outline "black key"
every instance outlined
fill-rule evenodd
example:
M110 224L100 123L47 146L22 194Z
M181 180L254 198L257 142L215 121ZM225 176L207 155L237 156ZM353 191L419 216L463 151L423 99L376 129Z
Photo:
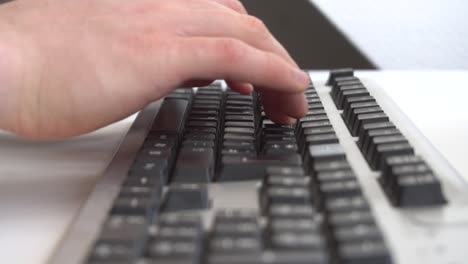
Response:
M286 154L289 153L297 153L298 149L296 144L294 143L279 143L277 142L273 143L269 142L264 145L263 152L266 155Z
M347 121L348 127L352 128L353 127L358 115L363 114L380 113L384 111L378 106L375 107L370 107L353 109L351 112L350 117L348 120L345 120L346 123Z
M225 127L224 132L227 133L245 134L252 135L256 132L255 131L253 128L245 127Z
M329 171L319 171L316 176L318 181L322 183L329 182L335 182L337 181L342 182L344 181L355 180L356 178L348 163L348 167L346 169Z
M341 145L336 143L334 144L326 144L311 146L309 148L309 157L311 162L325 161L334 160L344 160L346 156L345 157L345 152ZM310 165L309 168L313 168L313 163L311 167Z
M128 198L131 197L146 198L150 198L155 194L160 195L161 193L159 189L159 193L153 189L155 188L144 186L140 187L136 187L128 186L123 185L119 193L118 197L124 197Z
M316 211L309 205L300 205L280 204L272 204L268 209L267 216L271 219L280 219L285 218L289 219L300 218L307 218L311 219L317 215Z
M353 110L361 108L374 107L379 106L379 104L375 101L367 101L369 102L354 103L350 104L348 109L345 109L344 113L343 114L345 118L345 120L349 120L350 118L350 116L353 111Z
M395 128L395 126L392 122L386 121L385 122L367 123L362 126L362 129L360 129L358 135L357 135L359 138L360 139L364 138L366 131L375 129L394 128Z
M353 226L361 224L375 224L374 218L372 212L369 210L356 210L352 211L344 212L330 213L329 216L329 220L331 225L335 227L349 226Z
M203 121L189 121L187 124L187 126L192 127L212 127L217 128L217 122Z
M308 103L308 111L312 111L325 109L324 108L322 103L321 103Z
M273 165L298 166L302 165L301 157L297 154L290 154L286 155L264 156L259 157L239 156L222 156L222 169L218 181L229 181L252 180L262 179L264 177L266 168Z
M335 82L332 88L331 94L332 98L333 99L335 100L339 91L340 91L340 88L344 86L355 85L359 85L363 86L362 82L358 79L354 77L352 78Z
M149 215L153 211L159 206L159 202L157 199L132 197L131 198L125 197L118 197L114 202L113 207L110 214L123 215L135 215L144 216Z
M343 107L344 112L348 112L350 108L350 105L355 103L370 102L375 101L375 99L373 96L369 95L364 95L366 96L355 96L347 98L344 102Z
M355 264L389 264L393 263L389 252L385 244L382 240L376 241L371 241L366 240L362 241L342 244L338 248L338 258L340 259L340 263Z
M313 171L318 172L332 172L338 170L346 170L351 168L347 160L338 160L334 161L331 161L315 162L313 168L311 168Z
M364 89L358 89L345 91L343 92L341 97L338 100L338 109L344 109L345 107L345 102L347 102L349 98L354 97L370 96L369 95L369 93L367 89L363 88Z
M147 223L146 217L142 216L115 215L114 215L111 215L106 221L103 225L99 238L100 241L138 241L139 239L143 239L146 233Z
M215 161L214 158L214 152L212 148L205 148L189 147L185 146L180 150L171 180L171 182L180 183L206 183L210 182L214 174Z
M225 140L223 143L223 147L228 148L242 149L246 149L254 151L256 150L255 146L255 142L253 141L232 140Z
M188 100L172 99L164 100L154 121L151 131L161 133L168 133L181 134L187 110L188 104Z
M279 166L271 166L266 169L266 173L267 175L271 175L275 174L275 175L294 176L304 176L304 171L302 167Z
M272 250L287 251L309 251L322 250L325 246L325 242L323 237L320 233L316 232L299 233L287 232L279 232L272 235L270 238Z
M391 172L390 169L394 166L408 165L417 164L423 163L424 161L420 156L410 155L401 155L397 156L392 156L386 159L383 165L382 170L383 176L385 176Z
M147 257L151 260L153 260L157 263L168 263L174 264L185 263L196 264L200 263L202 247L202 234L200 229L192 228L185 228L165 227L161 227L157 236L153 239L150 242L147 249Z
M334 98L334 101L336 105L340 105L340 101L341 103L343 99L343 95L345 94L345 92L353 90L366 90L366 88L361 84L352 84L350 85L345 85L341 86L337 89L336 94Z
M396 186L393 191L393 194L395 198L395 205L405 207L428 206L441 205L446 203L442 190L440 182L437 179L431 172L421 174L413 174L397 177L396 182L397 180Z
M356 196L351 198L347 197L343 197L325 200L325 207L327 211L332 212L346 212L356 210L370 210L369 206L367 202L364 198L363 196Z
M310 178L308 177L299 177L295 176L291 177L280 175L271 174L266 176L262 187L265 188L272 187L270 186L277 187L309 187L310 183Z
M346 180L341 180L335 181L321 182L319 187L321 192L325 199L343 197L351 197L356 196L361 194L361 191L359 183L356 179L350 179Z
M213 127L187 127L187 133L202 133L213 134L217 134L217 128Z
M349 68L343 68L341 69L335 69L330 71L330 74L328 79L326 83L326 85L333 85L336 79L340 77L350 77L354 76L354 72L353 69Z
M190 139L188 140L184 140L182 145L184 146L182 147L195 148L214 148L215 146L215 144L213 140L196 140Z
M229 121L224 124L226 128L227 127L242 127L253 128L255 126L254 123L255 122L247 122L233 121Z
M265 188L264 192L262 196L262 201L263 207L266 211L273 204L303 205L310 205L313 201L313 196L308 187L277 187L273 186L271 187Z
M353 127L350 133L354 136L360 135L364 124L375 123L384 122L388 122L389 120L388 116L384 113L380 112L378 113L362 114L357 116Z
M224 140L230 140L247 141L253 141L255 140L255 136L251 134L233 133L225 133L224 136Z
M363 138L358 141L358 145L360 146L361 150L367 150L371 141L374 137L387 136L398 135L402 133L396 128L385 128L383 129L376 129L366 130L365 133L364 138Z
M167 169L164 164L158 161L141 161L143 162L136 161L132 166L129 172L129 176L123 184L130 187L133 186L135 187L140 186L151 186L158 183L163 185L167 182L167 178L168 174Z
M239 148L238 147L234 148L233 148L227 147L229 148L223 148L221 152L222 155L229 155L245 157L253 158L257 157L257 153L256 150Z
M357 224L359 225L345 226L334 226L334 237L338 242L340 244L344 242L356 242L364 240L368 240L381 241L382 237L381 233L378 227L374 224Z
M111 263L132 263L139 254L138 247L136 243L124 241L97 241L92 250L88 259L88 263L92 264Z
M172 212L186 210L200 210L209 208L210 206L207 189L205 185L197 184L179 184L175 185L171 185L166 195L166 199L162 208L163 212Z
M310 135L305 138L305 142L306 146L318 145L323 144L328 144L339 143L339 141L337 135L334 133L328 133L330 134L311 135Z
M208 141L212 141L216 140L216 134L212 133L204 133L196 132L186 133L185 136L186 140L193 140Z
M253 115L234 115L230 114L232 115L226 115L225 120L226 122L231 121L249 122L254 122L254 118Z
M392 156L401 155L414 154L414 150L411 145L407 142L404 142L400 143L394 143L384 144L378 145L376 151L376 155L374 155L371 164L371 168L376 169L381 169L386 158Z

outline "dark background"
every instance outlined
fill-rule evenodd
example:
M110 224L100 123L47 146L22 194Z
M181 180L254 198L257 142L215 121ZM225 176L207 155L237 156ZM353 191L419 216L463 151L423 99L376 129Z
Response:
M277 39L285 46L292 56L299 64L303 69L326 69L344 67L349 67L365 69L373 69L376 67L354 47L308 0L240 0L251 14L261 18L270 29Z

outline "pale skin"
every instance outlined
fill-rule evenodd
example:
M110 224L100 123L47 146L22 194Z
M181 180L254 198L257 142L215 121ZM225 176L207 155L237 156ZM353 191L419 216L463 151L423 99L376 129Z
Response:
M225 79L234 91L249 93L254 89L261 94L266 114L273 120L280 123L292 123L307 112L307 106L303 92L309 82L308 76L298 68L287 52L259 19L249 15L238 0L22 0L0 5L0 128L11 131L22 137L38 140L67 138L89 132L124 118L142 109L145 105L166 95L176 88L207 85L214 79Z

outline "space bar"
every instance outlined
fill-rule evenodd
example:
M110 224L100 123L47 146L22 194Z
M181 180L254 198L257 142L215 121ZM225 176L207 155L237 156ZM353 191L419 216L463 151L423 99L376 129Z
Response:
M184 121L186 114L188 106L188 100L182 99L169 98L164 100L156 117L153 123L152 127L151 132L180 134L184 126Z

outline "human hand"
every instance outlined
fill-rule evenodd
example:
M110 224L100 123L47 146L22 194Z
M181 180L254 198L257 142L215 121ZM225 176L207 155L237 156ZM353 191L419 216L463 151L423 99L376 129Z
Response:
M269 32L261 21L248 15L238 0L137 0L127 1L105 0L51 0L35 1L19 0L0 6L0 79L6 86L0 88L0 95L9 102L0 102L1 117L0 126L21 136L33 139L55 139L86 133L135 113L149 103L164 96L176 87L205 83L215 79L226 79L232 88L242 93L250 93L253 87L260 93L265 111L272 120L282 123L293 123L294 119L303 116L307 109L303 92L309 81L307 75L300 70L285 50Z

